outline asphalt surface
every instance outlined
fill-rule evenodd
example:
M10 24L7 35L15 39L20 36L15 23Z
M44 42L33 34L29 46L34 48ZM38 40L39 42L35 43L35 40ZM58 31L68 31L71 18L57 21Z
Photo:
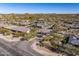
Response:
M0 38L0 56L42 56L42 55L32 49L31 46L32 42L23 41L15 42L17 43L13 42L8 42L3 39Z

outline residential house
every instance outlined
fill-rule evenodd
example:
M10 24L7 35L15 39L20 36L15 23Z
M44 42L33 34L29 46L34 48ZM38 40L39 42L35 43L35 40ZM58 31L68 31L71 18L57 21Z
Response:
M79 46L79 38L75 36L70 36L69 39L68 43L72 44L76 46Z

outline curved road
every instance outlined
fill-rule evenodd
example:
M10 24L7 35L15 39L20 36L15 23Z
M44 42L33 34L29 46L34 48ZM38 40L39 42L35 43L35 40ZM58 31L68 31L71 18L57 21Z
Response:
M7 55L10 56L42 56L42 55L38 53L31 48L31 43L30 42L22 41L17 42L16 45L15 42L12 42L10 43L6 41L5 40L0 38L0 48L4 48L3 49L7 52L3 52L3 54L0 53L0 56L5 55L9 54ZM15 45L12 45L12 43L14 43ZM0 49L0 50L1 51L3 50Z

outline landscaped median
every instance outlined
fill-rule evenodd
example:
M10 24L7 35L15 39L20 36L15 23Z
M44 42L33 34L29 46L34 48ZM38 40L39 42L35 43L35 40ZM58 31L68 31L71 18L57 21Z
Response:
M9 35L5 36L2 34L0 34L0 38L1 38L6 41L10 42L14 42L19 41L21 37L12 37L12 35Z
M35 44L39 42L34 42L31 46L34 50L41 54L45 56L61 56L63 54L59 54L55 52L53 52L48 49L44 47L41 47L38 45Z

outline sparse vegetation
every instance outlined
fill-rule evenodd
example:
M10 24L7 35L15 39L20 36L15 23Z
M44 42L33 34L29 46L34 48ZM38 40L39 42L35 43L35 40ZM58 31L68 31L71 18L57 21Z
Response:
M65 37L64 36L68 34L69 35L79 35L79 30L78 26L75 25L79 25L78 23L79 19L78 21L79 17L79 15L77 14L1 14L3 17L0 18L1 24L3 22L4 25L5 23L8 24L19 26L28 26L30 29L31 27L31 29L30 33L16 31L14 32L11 30L1 27L0 28L0 33L6 35L10 35L11 34L15 37L21 37L19 36L24 37L20 40L29 40L31 38L36 37L37 33L39 29L35 27L34 27L31 25L35 22L33 21L37 21L37 23L39 19L44 19L41 21L46 23L44 24L51 26L52 24L52 28L49 28L53 30L52 31L50 34L46 35L45 36L41 42L44 42L40 44L44 44L45 42L49 42L46 44L51 44L49 45L52 49L53 48L57 50L60 50L62 54L63 53L66 53L72 55L79 55L78 51L79 52L78 48L79 48L79 47L77 47L74 46L70 44L69 43L65 44L66 40L65 42ZM29 21L27 22L27 19ZM29 23L30 24L26 24L28 23ZM75 28L76 27L78 28Z

